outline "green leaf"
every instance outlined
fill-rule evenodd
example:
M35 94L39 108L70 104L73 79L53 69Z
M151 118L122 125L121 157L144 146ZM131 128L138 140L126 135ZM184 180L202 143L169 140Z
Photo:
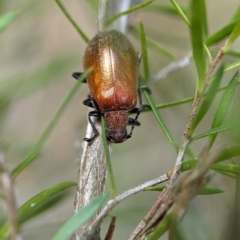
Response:
M163 189L167 186L163 185L158 186L150 187L149 187L143 191L163 191Z
M171 52L164 47L157 43L153 40L150 40L152 39L145 36L146 38L147 45L150 46L148 47L158 51L160 53L166 56L172 60L176 60L176 56Z
M22 224L35 215L35 212L39 210L39 206L40 207L48 200L55 195L71 187L76 186L76 182L64 182L59 184L58 184L51 187L43 191L36 195L21 206L18 210L19 223ZM0 239L2 239L6 238L9 234L9 229L10 231L8 224L6 223L1 227L0 232Z
M240 145L235 145L237 146L233 146L226 148L222 149L216 158L216 161L214 162L218 162L222 161L238 156L240 156Z
M3 30L7 28L14 20L17 16L19 12L20 11L13 11L9 12L4 15L0 18L0 33L4 31Z
M51 240L65 240L69 238L72 234L89 220L90 220L97 211L105 201L107 199L107 195L105 194L100 196L99 196L94 199L88 204L84 207L76 214L74 215L66 221L66 222L58 231L53 237Z
M140 22L140 31L141 47L142 55L144 70L144 78L145 82L148 81L149 77L149 68L148 59L147 48L145 36L145 32L144 27L141 21Z
M230 50L225 54L232 57L240 58L240 52L234 50Z
M240 166L232 164L224 164L220 163L217 163L213 164L211 168L214 170L216 170L224 172L236 174L240 174Z
M102 116L101 120L102 136L102 137L104 149L105 154L106 158L107 165L108 167L108 171L110 179L111 187L111 197L114 198L116 197L117 193L116 185L114 177L113 168L112 169L111 159L109 151L109 145L107 141L107 137L106 134L104 118Z
M79 79L72 88L67 95L63 101L55 115L53 117L49 124L38 140L37 142L31 150L27 157L16 167L14 169L12 172L12 176L14 180L29 164L33 162L40 153L41 149L55 127L67 106L77 91L82 82L90 72L90 70L87 70Z
M196 165L197 161L196 157L195 159L193 159L183 162L182 166L181 167L181 172L183 172L191 169Z
M224 192L220 189L216 188L205 188L199 193L197 194L202 195L208 195L222 193ZM163 190L166 186L164 185L160 185L162 186L158 186L150 187L144 190L147 191L163 191Z
M111 23L115 21L122 16L127 15L128 15L128 14L143 8L152 3L155 0L152 0L136 5L129 9L125 11L121 12L118 14L114 16L106 21L105 26L109 26Z
M202 21L203 21L202 25L203 23L203 28L205 36L209 35L208 34L208 25L207 16L206 9L206 5L204 0L202 0L201 2L200 0L201 7Z
M234 93L238 83L239 77L238 71L233 77L227 87L222 97L215 115L211 128L213 129L218 127L221 126L229 108L233 98ZM209 138L209 146L211 149L211 147L215 140L217 136L217 132L216 134L211 134L211 136Z
M63 73L66 72L71 71L72 65L76 63L72 55L57 56L52 59L44 64L44 66L38 68L39 69L28 76L24 75L24 77L18 75L18 81L16 81L16 77L7 79L1 82L0 94L1 98L3 94L7 93L7 96L11 96L11 99L17 100L16 99L27 95L32 93L37 90L47 85L52 83L60 78Z
M66 17L70 22L78 33L83 40L87 43L89 42L89 38L87 36L83 31L78 25L72 17L68 11L65 7L60 0L55 0L58 5Z
M190 97L188 98L176 101L170 102L165 103L156 105L156 108L159 109L171 107L177 106L183 104L192 102L194 99L194 97ZM219 88L217 92L220 92L226 89L227 87L227 85L224 86L220 88ZM149 111L149 109L143 109L143 112L145 112ZM206 92L203 96L203 97L207 96ZM239 81L238 84L240 83ZM225 68L224 70L226 70Z
M190 27L190 23L187 17L184 12L184 11L180 5L174 0L170 0L173 5L174 6L176 10L185 22L187 25L188 26Z
M23 223L30 218L29 217L33 211L50 198L59 193L71 187L76 186L76 182L74 182L68 181L70 182L66 182L60 183L49 188L43 191L36 195L21 206L18 211L19 217L19 222L22 223Z
M229 37L225 43L222 49L224 53L227 52L236 39L239 37L240 33L240 19L239 19L234 27L234 28Z
M203 20L204 15L202 7L203 5L202 0L192 0L191 3L191 26L190 30L192 47L193 51L193 56L197 70L198 76L198 83L197 90L201 92L204 86L205 77L206 69L206 59L204 45L204 35L203 30L204 30L203 26L204 18Z
M148 103L151 108L151 109L157 120L164 133L176 151L177 152L179 148L179 146L178 146L170 132L157 109L149 92L143 90L143 93ZM143 83L143 80L141 76L140 77L140 83Z
M192 102L194 99L194 97L190 97L188 98L176 101L170 102L165 103L156 105L156 108L159 109L171 107L177 106L183 104ZM145 111L149 111L148 109L144 109L143 112Z
M232 21L238 20L240 17L240 8L239 6L236 12L231 20Z
M222 28L218 31L207 38L205 42L206 46L210 46L222 40L228 36L229 36L231 32L232 32L235 26L238 21L239 20L234 20L236 21L231 22Z
M235 175L240 173L240 166L232 164L226 164L214 163L213 165L212 163L211 169L212 169L218 172L226 175L233 174ZM187 161L182 164L181 171L183 172L191 169L195 166L197 162L196 158ZM218 157L216 157L216 160L218 160Z
M199 108L193 123L190 131L193 132L198 125L201 121L208 111L216 94L218 91L220 83L222 79L224 68L222 64L218 70L215 76L211 82L211 84Z
M229 123L221 125L221 126L214 128L211 129L207 131L195 136L191 138L191 142L195 140L203 138L208 136L215 135L221 132L222 132L238 127L240 125L240 121L235 121L230 123Z
M169 214L167 214L153 233L149 236L148 240L157 240L168 230L171 223L172 218L171 213Z
M161 53L166 56L172 60L176 60L176 56L170 51L164 47L160 45L153 40L147 36L145 34L146 41L148 46L153 49L156 50L160 53ZM134 36L135 37L139 40L139 36L140 34L138 30L138 29L133 26L131 26L130 25L129 30Z
M228 71L232 69L240 66L240 60L237 61L231 64L224 69L224 71Z
M234 179L236 179L236 177L237 175L232 173L224 172L226 171L217 170L217 172L225 176L230 177Z
M89 0L87 1L88 3L97 14L98 10L99 4L98 5L99 1L97 0Z
M223 193L224 191L220 189L216 188L205 188L199 193L197 194L202 195L209 195Z
M159 13L160 14L165 14L180 17L179 12L176 8L171 5L161 4L152 4L148 6L143 10L145 10ZM179 6L183 13L186 15L187 11L187 9L183 6Z

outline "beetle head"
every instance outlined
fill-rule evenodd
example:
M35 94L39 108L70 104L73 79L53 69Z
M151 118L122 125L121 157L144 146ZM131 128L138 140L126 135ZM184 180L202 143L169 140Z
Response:
M128 112L123 110L119 110L121 111L110 111L105 113L104 115L106 126L106 133L108 141L109 141L113 143L120 143L126 140L127 138L127 129L126 129L128 122Z

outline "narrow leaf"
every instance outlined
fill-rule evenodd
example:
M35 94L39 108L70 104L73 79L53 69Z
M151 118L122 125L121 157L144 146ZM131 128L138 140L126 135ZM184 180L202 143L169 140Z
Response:
M152 0L136 5L133 7L125 11L121 12L118 14L114 16L113 17L106 21L105 26L109 26L111 23L115 21L122 16L126 15L138 10L143 8L152 3L155 0Z
M1 17L0 20L0 33L10 25L17 16L18 15L18 11L12 11L10 12L9 12Z
M160 114L155 106L155 104L151 96L147 91L143 91L143 93L148 103L158 122L164 133L176 151L178 151L179 147L175 141L172 135L167 127ZM140 82L143 83L143 80L141 76L140 77Z
M236 121L229 123L221 125L221 126L214 128L211 129L207 131L195 136L192 139L191 137L191 142L195 140L203 138L209 136L218 134L218 133L226 131L237 127L240 126L240 121Z
M44 131L37 142L31 150L27 157L16 167L14 169L12 172L12 176L14 180L29 164L33 162L40 153L41 149L55 127L67 106L77 91L82 82L90 72L90 70L84 73L75 84L69 92L63 101L55 115L53 117L49 124Z
M59 230L54 236L51 240L65 240L69 238L74 232L89 220L90 220L93 215L94 215L104 202L107 198L107 196L108 195L104 194L94 199L88 204L84 207L76 214L74 215L69 219L66 222Z
M224 71L228 71L232 69L240 66L240 60L237 61L231 64L224 69Z
M170 102L156 105L156 108L159 109L165 108L172 107L183 104L192 102L194 99L194 97L191 97L177 101ZM220 88L219 88L217 92L220 92L226 89L227 87L227 85L224 86ZM143 112L148 111L149 111L148 109L144 109ZM207 96L206 92L203 97ZM239 81L238 84L240 83ZM225 68L224 70L226 70Z
M234 174L240 174L240 166L232 164L226 164L218 163L214 163L213 165L212 163L211 169L212 169L219 172L223 173ZM186 171L191 169L197 164L197 160L196 159L192 159L183 163L182 167L181 168L181 172Z
M193 51L193 56L197 70L198 76L198 85L197 87L198 91L202 91L204 84L206 69L206 59L204 45L204 40L203 25L204 19L203 21L202 4L202 0L192 0L191 3L191 26L190 30L192 47Z
M171 223L172 218L171 213L169 214L167 214L157 227L158 228L152 230L156 230L146 239L151 240L157 240L168 230Z
M239 77L238 71L233 77L227 87L222 97L215 115L211 128L213 129L218 127L221 126L229 108L233 98L234 93L238 83ZM215 140L217 136L217 132L216 134L211 134L211 136L209 138L209 147L211 147Z
M212 81L210 86L200 106L193 123L191 128L191 132L193 132L198 125L206 114L211 106L212 102L213 101L215 96L218 91L220 83L222 79L224 69L223 64L218 70L215 76Z
M239 20L234 20L236 21L231 22L222 28L218 31L213 34L207 38L205 42L206 46L210 46L222 40L228 36L230 35L230 34L233 30L235 26L238 21Z
M187 25L188 26L190 27L190 23L187 17L184 12L184 11L180 5L174 0L170 0L173 5L174 6L176 10L185 22Z
M240 33L240 19L239 19L234 27L234 28L225 44L224 45L222 49L223 49L223 52L227 52L236 39L239 37Z
M193 159L183 162L182 167L181 165L181 170L182 172L187 171L191 169L196 165L197 161L197 159Z
M202 195L209 195L223 193L224 191L220 189L216 188L205 188L199 193L197 194Z
M224 172L236 174L240 174L240 166L232 164L224 164L220 163L217 163L213 164L211 168L214 170L216 170Z
M76 182L65 182L58 184L51 187L43 191L36 195L21 206L18 211L19 215L19 222L22 223L26 221L31 213L33 211L50 198L55 195L71 187L76 186Z
M238 51L232 50L230 50L225 54L232 57L240 58L240 52Z
M21 224L28 220L31 216L32 213L48 200L55 195L71 187L76 186L76 182L64 182L59 184L58 184L51 187L43 191L36 195L25 203L18 209L19 223ZM0 239L2 239L6 238L9 234L9 227L7 223L1 227L0 232Z
M156 50L166 56L173 60L177 59L176 58L176 56L170 51L164 47L162 46L158 43L157 43L151 38L145 35L146 41L148 46L153 49ZM140 34L138 29L133 26L131 26L130 25L129 30L134 36L135 37L139 40L139 34Z
M158 186L150 187L144 190L145 191L163 191L163 189L167 186L163 185L160 185L162 186Z
M233 146L226 148L225 148L221 150L216 158L216 161L214 162L218 162L233 158L233 157L240 156L240 145L235 145L237 146Z
M220 189L216 188L205 188L199 193L197 194L202 195L210 195L215 194L222 193L224 192ZM164 185L160 185L162 186L158 186L150 187L144 190L147 191L163 191L163 190L166 186Z
M231 20L231 21L238 20L240 17L240 8L239 6L236 12Z
M160 14L165 14L179 17L180 15L179 16L179 11L176 10L176 8L170 5L162 4L152 4L148 6L143 10L145 10L159 13ZM185 15L186 15L187 11L187 10L184 6L180 6L180 8Z
M206 5L204 0L202 0L201 2L200 0L201 7L202 21L203 21L202 25L203 23L203 28L205 36L209 35L208 34L208 25L207 16L206 9Z
M99 3L98 5L99 1L97 0L89 0L87 1L88 3L95 12L98 12L98 7Z
M150 40L152 39L146 37L146 41L148 46L155 50L156 50L166 56L172 60L176 60L176 56L171 52L164 47L157 43L153 40Z
M145 32L144 27L141 21L140 22L140 31L141 47L142 55L144 70L144 78L145 82L148 81L149 77L149 67L148 60L147 47L146 43Z
M109 150L109 144L108 144L106 135L105 126L104 118L101 118L102 136L103 143L104 149L105 154L108 168L108 172L110 177L111 189L111 197L114 198L116 197L117 193L116 185L115 181L114 176L112 165Z
M225 176L230 177L234 179L236 179L236 177L237 175L232 173L224 172L226 171L216 170L217 172Z
M89 42L89 38L87 36L83 31L78 25L72 17L71 15L65 7L60 0L55 0L58 5L66 17L70 22L75 29L83 40L87 43Z

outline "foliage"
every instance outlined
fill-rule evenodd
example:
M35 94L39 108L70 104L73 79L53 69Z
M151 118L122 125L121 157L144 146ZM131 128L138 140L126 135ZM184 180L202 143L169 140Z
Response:
M226 193L237 202L240 201L239 187L232 196L222 187L219 181L213 188L205 185L217 176L223 176L226 180L233 179L238 187L239 181L240 168L237 161L240 154L238 141L240 121L238 111L239 58L240 53L234 50L234 44L240 33L240 13L239 9L218 29L209 30L210 21L208 17L208 2L203 0L191 0L188 6L181 6L178 1L172 0L165 5L150 0L119 13L105 21L106 27L123 16L137 12L145 13L158 17L163 15L171 20L174 19L177 28L183 24L189 29L188 41L190 46L187 50L183 49L184 54L189 56L195 68L194 76L189 70L185 76L190 81L189 86L196 86L191 93L192 97L188 97L189 87L176 83L184 93L184 97L178 100L172 99L164 103L159 103L158 95L165 95L164 91L158 89L161 83L153 83L151 79L155 75L156 68L160 72L163 65L153 66L157 61L152 58L153 52L165 60L169 67L164 74L169 75L177 69L181 69L176 60L180 58L177 53L176 49L181 49L181 42L170 36L170 40L167 32L160 34L153 23L145 22L144 18L138 23L130 25L129 30L131 37L136 38L142 53L142 63L139 80L142 86L149 85L152 90L152 94L143 87L142 91L148 106L143 112L145 116L153 114L156 119L155 131L164 134L163 141L167 142L177 154L175 167L167 170L167 175L170 180L168 185L147 188L144 190L162 192L169 190L169 198L174 188L179 198L171 197L172 204L166 211L161 221L156 221L146 236L150 239L158 239L169 229L169 236L179 238L185 233L178 228L179 220L184 216L175 210L179 208L184 214L190 201L196 194L221 196ZM10 161L11 177L15 184L21 181L20 174L34 176L29 174L32 164L43 164L47 153L45 145L57 127L61 118L65 117L64 112L70 109L69 105L89 71L85 72L62 99L46 126L39 137L34 136L34 143L29 144L26 157L21 157L25 150L23 146L18 148L6 139L12 139L5 136L12 107L34 93L43 91L48 87L54 85L61 74L69 71L74 62L74 53L70 55L53 57L47 64L38 67L34 73L20 75L14 68L12 74L0 74L0 128L2 135L0 145L10 160L16 158L16 161ZM59 183L47 188L25 202L17 211L19 217L16 228L22 229L22 225L39 215L54 211L54 207L66 197L65 191L77 183L63 180ZM72 217L58 232L53 239L66 239L81 226L89 221L105 201L106 196L100 196ZM41 9L30 4L21 9L9 9L3 3L0 20L0 38L4 38L16 23L33 10L36 15ZM178 126L180 117L186 120L186 127L182 129L183 136L176 137L175 128L168 122L167 117L161 109L165 108L169 111L181 107L188 102L192 102L192 108L182 111L179 117L175 115L174 125ZM110 178L111 198L117 197L117 185L121 185L116 180L116 175L125 176L125 172L115 173L114 158L110 159L110 153L105 135L103 133L104 145ZM55 1L74 28L72 35L76 32L86 44L91 38L84 32L88 30L86 26L75 20L60 0ZM7 239L11 233L11 226L5 215L0 218L0 239ZM95 17L98 4L94 1L89 1L89 5L94 9L93 13ZM183 76L180 72L172 76L173 81L179 82ZM168 90L171 98L178 90L174 85ZM187 184L196 187L196 191L192 196ZM215 155L212 162L205 166L204 162L209 162L210 156L213 151ZM198 175L194 185L190 178L194 173ZM152 138L150 144L155 143L161 148L159 140ZM5 192L1 190L0 194L3 203L5 198ZM208 175L209 168L216 174L212 177ZM138 175L138 166L134 166L134 175ZM183 205L180 200L182 196L187 197ZM148 149L148 144L144 141L143 150ZM21 54L18 61L23 61L25 55ZM147 158L146 170L151 170ZM4 172L3 168L0 164L0 175ZM35 37L36 44L42 39ZM158 152L153 155L158 156L162 154ZM143 123L141 128L148 128ZM155 168L159 170L159 162ZM202 143L196 143L200 138ZM133 151L139 148L135 145ZM182 174L181 181L177 179ZM25 177L24 181L31 181ZM104 121L101 126L104 130ZM83 42L82 53L85 46ZM206 168L201 171L201 166ZM64 40L59 37L58 41ZM132 160L127 156L128 161Z

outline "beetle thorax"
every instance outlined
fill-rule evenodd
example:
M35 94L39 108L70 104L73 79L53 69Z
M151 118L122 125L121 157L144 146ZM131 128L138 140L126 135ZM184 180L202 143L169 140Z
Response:
M126 140L127 138L127 129L126 129L128 122L128 111L122 110L120 111L113 111L105 112L104 115L106 127L106 132L108 141L115 143L120 143Z

